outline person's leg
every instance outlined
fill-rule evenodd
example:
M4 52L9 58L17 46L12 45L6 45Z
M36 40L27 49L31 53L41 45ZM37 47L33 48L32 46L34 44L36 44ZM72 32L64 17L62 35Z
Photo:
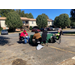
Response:
M55 34L53 37L55 40L57 38Z
M36 40L34 39L32 39L33 44L37 43L36 42Z
M42 39L42 38L39 38L39 39L41 45Z
M38 44L39 39L37 39L35 40L36 44L37 46Z
M24 43L26 44L27 43L27 39L25 37L24 39Z
M61 31L61 32L63 36L63 31Z
M25 38L28 40L28 44L29 42L29 36Z
M21 41L22 40L25 38L21 37Z

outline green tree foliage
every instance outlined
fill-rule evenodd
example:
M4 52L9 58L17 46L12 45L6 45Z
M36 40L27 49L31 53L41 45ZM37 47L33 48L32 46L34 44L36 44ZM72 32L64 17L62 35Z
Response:
M55 16L54 22L53 22L56 27L60 27L59 20L59 16L57 16L56 18Z
M72 27L75 26L75 22L71 22L71 25Z
M36 17L36 22L39 28L42 28L47 26L47 18L46 17L42 15L38 15L37 19Z
M19 9L14 10L20 15L21 18L21 10Z
M21 12L21 17L25 17L24 11Z
M32 14L33 13L29 13L28 18L34 18Z
M75 21L71 16L70 19L71 21L70 26L74 27L72 26L75 26Z
M21 17L25 17L25 15L24 11L22 11L19 9L16 10L16 11L20 16Z
M71 19L71 24L69 25L74 26L75 26L75 9L71 9L70 15L71 13L70 21Z
M2 26L1 28L0 26L0 31L3 30Z
M29 15L28 12L27 14L26 12L25 17L27 17L28 19Z
M45 14L43 12L42 16L43 15L48 19L50 18Z
M16 10L10 9L0 9L0 16L2 17L6 17L9 12L12 12Z
M70 20L68 14L63 14L59 15L56 19L55 17L54 24L55 26L62 27L63 28L70 25Z
M59 17L59 22L61 26L61 27L65 27L70 25L70 20L68 14L61 14Z
M11 9L0 9L0 16L3 17L7 17L7 15L9 12L13 12L16 11L20 16L21 17L34 18L32 14L33 13L28 13L30 14L26 13L25 15L24 11L21 11L21 9L15 9L17 10Z
M34 18L32 14L33 13L28 13L30 14L26 13L25 15L24 11L22 11L19 9L16 10L16 11L20 16L21 17L33 18Z
M30 26L30 30L32 30L32 26Z
M70 13L72 18L75 20L75 9L71 9L71 12Z
M22 27L23 24L21 20L19 15L15 12L9 12L7 15L7 17L5 21L5 23L9 28L14 30L14 29Z

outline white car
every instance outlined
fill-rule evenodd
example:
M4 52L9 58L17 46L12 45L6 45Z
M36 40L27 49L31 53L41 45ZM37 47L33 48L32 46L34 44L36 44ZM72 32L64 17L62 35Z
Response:
M55 30L55 28L51 27L50 26L50 30L56 31Z
M58 31L59 30L63 30L61 28L57 28L54 30Z
M8 36L8 31L6 30L2 30L1 33L1 35L7 34Z

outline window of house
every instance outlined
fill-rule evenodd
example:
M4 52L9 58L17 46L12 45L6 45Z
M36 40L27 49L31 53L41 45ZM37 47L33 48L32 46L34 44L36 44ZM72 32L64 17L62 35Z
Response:
M47 23L50 24L50 22Z
M23 22L24 25L25 23L25 21L21 21Z
M32 23L33 25L33 20Z
M28 24L28 21L26 21L26 24Z

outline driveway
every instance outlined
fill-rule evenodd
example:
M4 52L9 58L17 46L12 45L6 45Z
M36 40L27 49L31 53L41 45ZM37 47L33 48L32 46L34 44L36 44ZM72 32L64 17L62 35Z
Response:
M27 65L57 65L66 60L67 59L71 58L71 57L75 56L75 36L62 36L61 41L61 42L59 45L56 41L56 43L49 43L48 46L44 46L43 49L39 50L36 50L36 46L32 46L28 44L18 43L18 33L14 33L14 34L5 35L1 35L0 38L0 65L12 65L18 63L18 64ZM28 33L29 35L31 34L35 34L33 33Z

